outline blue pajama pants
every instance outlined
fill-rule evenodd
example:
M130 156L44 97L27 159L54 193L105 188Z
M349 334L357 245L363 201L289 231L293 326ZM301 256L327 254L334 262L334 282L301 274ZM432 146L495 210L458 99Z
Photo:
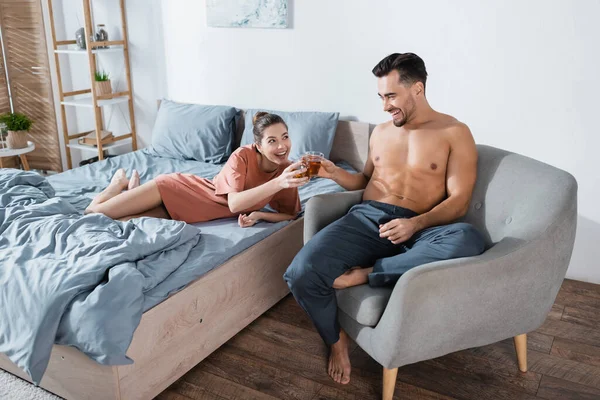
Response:
M417 213L401 207L374 201L365 201L352 207L346 215L317 233L298 253L285 273L284 278L297 301L309 315L326 344L330 345L338 341L340 329L337 319L337 304L335 291L332 287L334 280L351 268L357 266L374 266L373 272L369 276L369 285L374 287L394 284L404 272L419 265L441 260L479 255L485 250L485 239L472 225L465 223L458 223L428 228L418 232L406 242L395 245L387 239L379 237L379 226L397 218L413 218Z

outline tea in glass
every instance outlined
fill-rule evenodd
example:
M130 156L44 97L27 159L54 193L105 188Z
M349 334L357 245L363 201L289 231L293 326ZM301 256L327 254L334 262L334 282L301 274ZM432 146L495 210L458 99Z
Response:
M302 178L309 177L307 163L302 158L302 163L301 167L304 168L304 171L300 173L293 176L293 178Z
M322 152L309 151L304 154L303 159L308 168L308 177L318 176L318 173L321 166L321 162L324 156Z

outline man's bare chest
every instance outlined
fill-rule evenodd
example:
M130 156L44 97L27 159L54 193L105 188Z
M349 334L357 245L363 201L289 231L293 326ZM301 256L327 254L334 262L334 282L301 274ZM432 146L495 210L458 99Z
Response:
M386 170L390 169L399 171L409 170L413 172L419 172L429 174L445 174L450 150L448 143L442 139L434 137L423 137L415 138L408 136L378 141L374 140L371 147L371 157L376 170Z

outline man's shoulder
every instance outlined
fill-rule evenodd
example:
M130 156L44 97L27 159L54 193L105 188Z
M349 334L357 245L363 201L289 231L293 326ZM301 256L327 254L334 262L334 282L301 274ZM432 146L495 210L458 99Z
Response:
M444 136L450 146L451 149L466 148L474 148L474 139L468 125L449 115L444 115L444 129L443 127Z
M441 129L446 129L451 130L459 128L467 125L460 121L456 118L450 115L441 113L438 112L434 122L437 127Z
M394 127L393 122L394 121L390 120L376 125L373 130L371 134L371 136L372 136L379 133L391 128Z
M439 113L439 118L437 122L439 129L445 132L451 137L458 137L471 136L470 130L467 124L458 120L454 117L450 115Z

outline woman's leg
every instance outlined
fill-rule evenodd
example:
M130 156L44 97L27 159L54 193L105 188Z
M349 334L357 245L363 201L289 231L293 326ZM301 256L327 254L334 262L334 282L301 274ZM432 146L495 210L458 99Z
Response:
M110 199L116 196L128 187L129 181L126 176L125 170L121 168L114 174L109 185L98 195L94 198L88 207L89 209ZM86 214L89 212L86 210Z
M133 169L131 176L131 177L129 180L128 186L128 190L130 190L136 187L140 186L140 178L139 174L137 170Z
M101 213L113 219L117 219L139 215L162 205L162 199L155 180L151 180L142 185L118 194L115 196L101 203L92 204L86 209L86 213Z
M144 217L144 216L149 217L165 219L171 219L171 218L166 209L163 205L157 207L136 215L126 216L118 219L121 221L127 221L133 218Z

